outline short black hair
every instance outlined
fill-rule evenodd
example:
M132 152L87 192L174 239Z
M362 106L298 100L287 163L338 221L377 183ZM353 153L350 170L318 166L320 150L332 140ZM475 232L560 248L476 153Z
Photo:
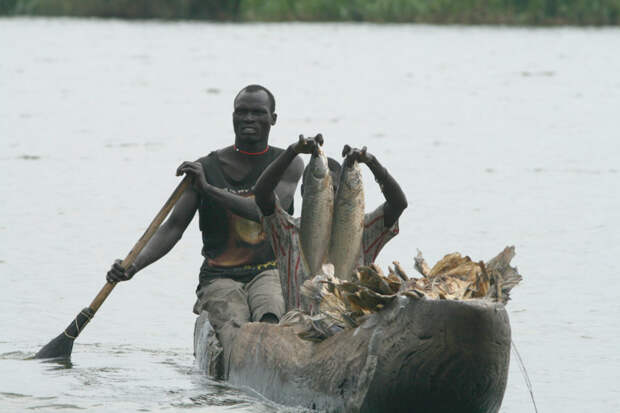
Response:
M239 91L234 100L235 103L237 99L243 92L248 92L252 93L253 92L263 91L267 93L271 112L274 113L276 104L275 99L272 93L268 89L261 85L252 84L245 87Z

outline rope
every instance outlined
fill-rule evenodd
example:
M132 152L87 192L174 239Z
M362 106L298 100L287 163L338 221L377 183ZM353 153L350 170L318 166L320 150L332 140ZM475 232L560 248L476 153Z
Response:
M78 323L78 315L82 315L87 318L83 326L86 326L92 319L94 315L92 315L88 312L85 312L83 308L73 321L75 324L75 326L77 333L75 336L70 335L67 331L68 328L64 330L64 335L69 338L75 340L79 335L81 333L79 324ZM70 323L69 328L71 325Z
M535 412L538 413L538 412L534 396L531 382L523 361L513 340L512 342L512 348L514 353L517 357L519 363L519 367L527 387L528 387L529 392L534 408Z
M87 323L91 321L94 316L89 313L85 313L84 310L81 310L80 313L81 314L85 316L88 319Z
M73 337L75 336L72 336L65 331L67 330L64 330L64 335L69 338L74 340L78 337L77 336Z

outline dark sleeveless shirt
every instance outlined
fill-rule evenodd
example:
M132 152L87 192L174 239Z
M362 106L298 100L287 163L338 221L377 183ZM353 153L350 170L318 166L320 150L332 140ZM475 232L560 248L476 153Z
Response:
M200 274L201 282L206 278L222 276L231 278L248 280L260 272L277 267L270 242L262 230L261 224L241 217L224 208L207 196L201 196L199 208L199 225L202 233L203 245L202 253L205 258ZM207 180L210 184L241 196L253 196L251 191L262 172L284 149L270 147L267 153L261 156L261 162L243 180L237 181L226 175L222 168L218 155L215 151L197 161L202 164ZM293 214L292 203L288 212Z

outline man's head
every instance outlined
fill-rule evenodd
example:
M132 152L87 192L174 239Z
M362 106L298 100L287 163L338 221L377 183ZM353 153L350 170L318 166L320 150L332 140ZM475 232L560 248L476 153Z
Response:
M336 160L332 158L328 157L328 166L332 180L333 185L334 189L334 192L336 192L338 187L341 168L340 163ZM309 171L308 164L304 170L301 187L300 190L303 198L304 188L303 183Z
M242 89L237 95L234 100L233 124L236 137L236 142L237 146L243 146L253 149L266 147L271 126L275 125L277 118L275 111L275 100L271 92L263 86L257 85L249 85Z

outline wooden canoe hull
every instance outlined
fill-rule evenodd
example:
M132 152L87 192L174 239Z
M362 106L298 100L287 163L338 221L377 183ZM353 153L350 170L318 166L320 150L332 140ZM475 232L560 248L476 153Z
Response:
M503 305L486 301L457 301L420 299L401 297L381 311L372 315L358 328L344 331L319 343L301 340L290 327L252 322L241 327L230 352L228 379L234 385L247 386L278 403L328 411L373 412L429 412L494 413L499 411L507 382L511 338L509 319ZM197 325L196 334L200 334L201 326Z

